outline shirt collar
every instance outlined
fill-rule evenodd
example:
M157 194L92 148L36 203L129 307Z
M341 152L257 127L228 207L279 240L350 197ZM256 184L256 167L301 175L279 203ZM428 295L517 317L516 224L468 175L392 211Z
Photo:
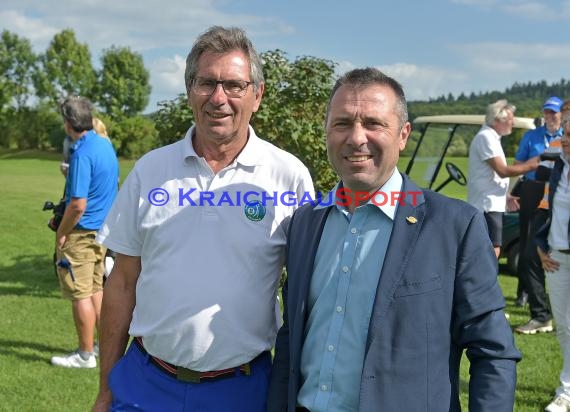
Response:
M255 133L254 129L249 124L248 129L248 141L243 149L236 158L236 162L244 166L254 166L263 164L263 150L262 150L264 143ZM184 138L183 151L182 155L184 160L190 157L198 158L202 157L196 153L192 143L192 140L195 134L195 125L193 125L186 133Z
M91 136L96 134L94 130L93 129L88 131L70 145L70 149L72 153L73 152L77 150L80 146L88 140Z
M557 130L554 134L550 134L547 129L546 126L544 126L545 130L545 135L549 137L551 139L553 139L557 137L562 137L563 135L563 129L562 127Z
M501 135L498 134L496 130L492 127L487 125L483 125L480 131L483 131L488 130L492 133L495 138L499 140L501 139Z
M377 190L377 192L383 192L387 197L387 201L377 201L376 204L370 200L366 203L374 206L381 210L382 212L392 220L394 220L395 215L398 202L397 200L392 201L394 192L400 194L402 189L403 179L396 166L391 176L382 187ZM336 184L329 195L330 196L334 196L334 201L327 205L319 204L314 209L320 209L334 206L343 213L347 211L347 207L342 205L347 200L338 198L338 192L343 186L341 181Z

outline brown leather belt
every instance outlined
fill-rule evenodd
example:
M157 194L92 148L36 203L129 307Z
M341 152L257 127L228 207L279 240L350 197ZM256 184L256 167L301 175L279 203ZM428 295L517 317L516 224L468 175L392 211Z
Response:
M207 371L205 372L192 370L171 364L149 354L144 347L141 337L134 337L133 341L137 348L144 354L148 356L150 361L159 369L170 376L184 382L199 383L218 380L224 378L236 376L238 371L247 376L251 375L252 371L252 365L266 356L270 356L270 352L267 351L263 352L251 361L236 367L215 371Z

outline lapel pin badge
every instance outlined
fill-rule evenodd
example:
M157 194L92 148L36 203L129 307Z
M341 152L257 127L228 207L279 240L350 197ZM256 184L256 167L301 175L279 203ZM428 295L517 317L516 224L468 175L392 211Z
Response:
M406 216L406 221L411 224L414 224L418 222L416 221L418 221L416 217L412 216L408 216L407 218Z

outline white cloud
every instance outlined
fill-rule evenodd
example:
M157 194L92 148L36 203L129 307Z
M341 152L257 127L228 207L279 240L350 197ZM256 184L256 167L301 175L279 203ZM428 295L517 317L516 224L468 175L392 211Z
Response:
M170 58L160 58L150 63L149 69L151 78L151 82L156 93L153 94L158 101L165 100L169 100L175 98L177 95L185 92L184 76L185 66L185 57L177 54ZM156 108L149 107L150 111Z
M452 3L478 7L486 10L495 9L503 12L509 15L522 17L529 20L542 21L566 21L570 16L570 0L551 0L547 1L525 0L505 0L501 1L495 0L450 0Z
M392 64L378 66L378 68L401 83L404 89L408 100L426 100L430 98L448 94L449 92L456 93L462 91L467 79L467 75L463 73L448 69L432 66L419 66L414 64L404 63L396 63Z

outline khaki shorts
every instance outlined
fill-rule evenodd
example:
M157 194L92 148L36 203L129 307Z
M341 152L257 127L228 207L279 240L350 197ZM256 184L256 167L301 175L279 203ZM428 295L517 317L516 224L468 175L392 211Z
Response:
M58 263L64 258L70 263L70 269L60 267L59 263L57 268L59 281L63 298L71 300L78 300L88 298L97 292L102 291L103 287L103 278L105 269L104 262L106 247L100 244L95 241L97 231L77 230L73 230L67 237L63 249L57 251L57 259Z

